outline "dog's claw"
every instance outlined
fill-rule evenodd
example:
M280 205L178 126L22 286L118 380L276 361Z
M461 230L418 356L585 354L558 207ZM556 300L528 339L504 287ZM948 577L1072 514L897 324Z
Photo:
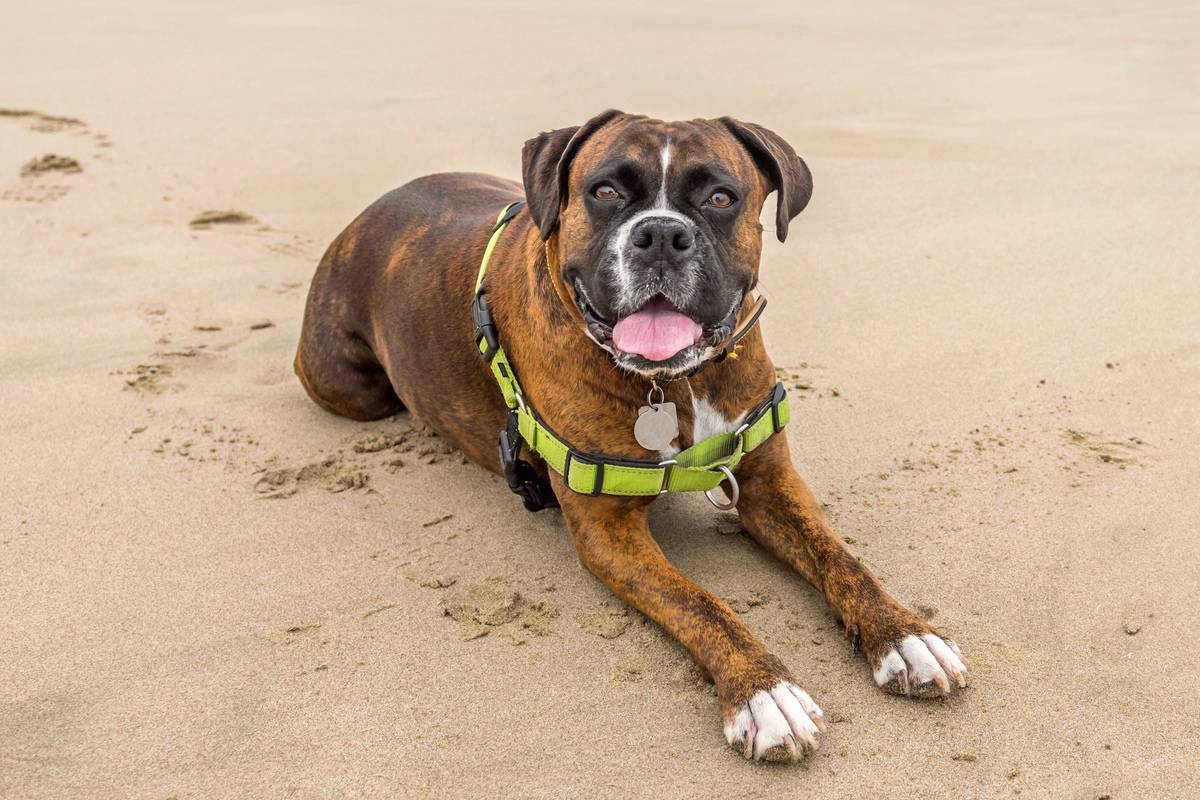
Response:
M732 721L725 725L725 735L730 745L749 759L772 761L799 761L805 753L818 749L817 735L826 728L822 711L806 692L788 681L781 681L769 691L757 691L737 712Z
M932 634L908 635L889 650L874 671L875 682L884 690L892 693L924 698L945 696L951 693L953 686L964 688L967 684L967 669L957 645Z

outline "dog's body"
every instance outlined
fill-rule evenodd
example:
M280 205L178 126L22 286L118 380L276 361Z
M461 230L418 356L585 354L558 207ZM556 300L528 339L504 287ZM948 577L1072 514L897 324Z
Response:
M470 302L483 253L500 209L523 198L530 204L514 218L497 243L486 277L487 301L526 399L558 434L580 451L627 459L665 458L715 433L733 431L772 389L776 374L756 328L741 339L737 358L711 363L735 320L748 312L762 244L758 212L770 191L778 192L778 235L806 204L811 185L807 169L787 144L767 130L730 120L666 123L607 111L580 127L550 132L526 143L523 185L485 175L447 174L424 177L386 195L361 214L329 247L312 283L296 363L297 372L313 401L333 413L368 421L407 409L481 466L500 472L496 441L509 410L473 341ZM726 604L678 573L655 545L645 521L650 498L580 495L539 462L535 466L552 485L582 563L626 601L678 638L715 682L729 743L753 758L794 760L812 745L823 723L820 710ZM954 645L938 637L924 620L895 601L843 546L791 464L786 437L777 435L746 456L736 472L742 493L737 507L748 533L819 588L871 664L879 686L911 695L940 695L965 682L965 668ZM646 399L650 376L658 379L679 412L679 437L664 451L649 454L633 437L633 423Z

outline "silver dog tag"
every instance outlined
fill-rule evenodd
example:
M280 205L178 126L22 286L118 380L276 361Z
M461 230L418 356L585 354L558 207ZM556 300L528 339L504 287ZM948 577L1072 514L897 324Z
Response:
M656 404L639 407L639 415L634 427L634 436L639 445L648 450L659 451L668 448L679 433L677 413L674 402L661 402Z

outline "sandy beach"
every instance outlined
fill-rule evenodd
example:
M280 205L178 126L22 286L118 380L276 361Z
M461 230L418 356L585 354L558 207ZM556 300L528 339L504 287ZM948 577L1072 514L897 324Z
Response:
M0 651L0 798L421 798L681 797L1196 798L1200 556L1200 14L1195 4L922 6L649 4L317 3L170 4L121 0L98 7L53 1L9 7L0 41ZM766 339L792 393L791 451L850 548L899 596L963 646L972 686L946 701L922 702L882 694L817 594L697 495L661 500L651 515L661 547L686 574L726 599L823 707L831 722L819 752L796 767L749 764L726 747L714 696L686 652L580 568L557 511L528 515L500 479L466 462L409 416L358 424L323 412L307 399L291 368L307 286L326 243L379 194L427 172L474 169L519 178L521 143L539 131L578 123L607 106L668 119L733 115L779 131L812 167L816 192L785 245L765 240Z

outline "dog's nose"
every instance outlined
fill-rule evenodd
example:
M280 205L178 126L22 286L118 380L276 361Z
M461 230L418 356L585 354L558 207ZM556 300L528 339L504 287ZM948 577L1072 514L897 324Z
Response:
M677 263L683 258L692 254L695 248L695 237L689 226L682 221L671 217L648 217L636 224L631 233L631 242L634 247L651 255L655 255L670 263Z

